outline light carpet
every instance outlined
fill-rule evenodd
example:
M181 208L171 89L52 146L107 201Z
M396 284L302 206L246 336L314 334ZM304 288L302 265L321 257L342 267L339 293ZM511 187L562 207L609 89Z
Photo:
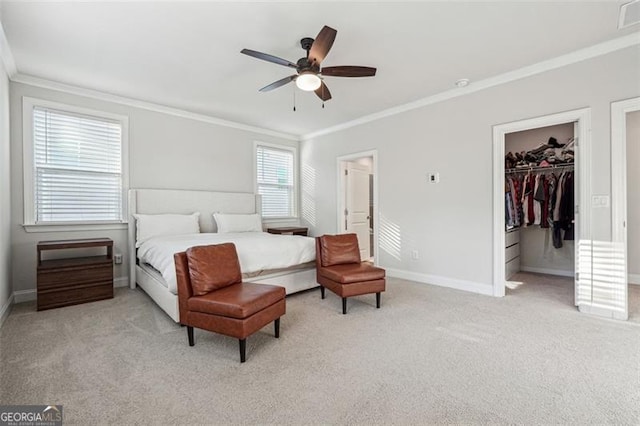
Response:
M16 305L0 331L0 404L64 404L65 424L454 424L640 424L640 326L634 323L602 319L579 313L571 304L572 288L560 285L526 284L500 299L390 278L378 311L373 295L349 299L349 313L342 316L340 298L330 293L321 301L318 289L287 297L287 314L282 318L280 339L274 339L272 324L247 339L247 362L240 365L237 340L196 329L196 346L188 347L186 329L172 322L141 290L117 289L115 299L36 313L33 303Z

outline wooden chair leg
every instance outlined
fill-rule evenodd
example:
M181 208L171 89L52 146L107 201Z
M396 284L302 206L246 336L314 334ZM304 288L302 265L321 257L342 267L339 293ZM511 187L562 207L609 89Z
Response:
M274 327L275 337L278 338L279 338L280 332L280 318L277 318L274 322Z
M381 303L381 292L377 292L376 295L376 306L379 310Z
M244 339L239 339L239 343L240 359L241 363L244 363L246 360L246 338Z
M342 313L345 314L347 313L347 298L343 297L342 300Z
M188 336L189 346L194 346L194 330L192 326L187 326L187 332Z
M325 288L322 286L320 286L321 294L321 299L325 299Z

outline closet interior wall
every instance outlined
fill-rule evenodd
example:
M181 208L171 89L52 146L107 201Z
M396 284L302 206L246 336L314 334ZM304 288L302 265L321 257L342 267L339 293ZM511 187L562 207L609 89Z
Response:
M567 276L574 276L575 266L575 245L573 240L563 240L562 248L554 248L552 241L552 228L542 228L536 224L531 226L522 226L513 232L507 232L507 258L507 278L517 270ZM558 142L563 144L574 137L574 123L564 124L505 134L505 153L513 153L533 150L542 143L547 143L550 137L554 137ZM515 245L513 241L519 241Z

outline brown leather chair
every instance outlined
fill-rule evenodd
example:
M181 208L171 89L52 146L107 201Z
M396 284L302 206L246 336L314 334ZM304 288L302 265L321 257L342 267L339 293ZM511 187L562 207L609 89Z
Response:
M274 320L274 337L279 338L280 317L285 314L285 288L278 286L242 282L241 272L235 246L232 242L223 244L191 247L186 252L176 253L174 259L176 268L180 319L180 323L187 326L189 345L194 346L194 327L222 334L239 339L240 358L243 363L246 359L246 338Z
M320 285L322 299L325 299L325 287L342 298L342 306L343 314L347 313L347 298L353 296L376 293L376 307L380 309L381 292L385 291L385 270L366 263L361 262L360 253L356 234L342 234L340 235L325 235L316 238L316 257L317 281Z

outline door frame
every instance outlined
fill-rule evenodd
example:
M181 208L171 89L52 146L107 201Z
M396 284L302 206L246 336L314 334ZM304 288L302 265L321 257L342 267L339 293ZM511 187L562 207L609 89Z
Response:
M611 103L611 153L612 187L611 191L612 225L612 244L619 246L624 256L625 299L627 300L627 317L628 315L628 261L627 256L628 252L627 231L627 161L626 157L627 145L626 116L628 112L640 111L640 97L637 97Z
M342 166L342 162L346 162L356 160L365 157L372 157L373 189L373 231L374 235L373 242L373 253L371 254L374 260L374 265L378 265L378 248L379 226L379 215L378 168L378 155L377 150L364 151L348 154L337 157L336 165L337 175L337 204L336 227L337 233L344 232L343 221L345 205L344 176Z
M493 256L493 295L502 298L505 294L506 279L505 274L505 240L504 207L505 167L504 161L505 151L505 136L509 133L574 122L578 122L578 134L573 134L577 139L577 159L575 165L578 176L578 191L576 191L576 202L578 207L576 228L577 232L576 241L575 271L579 273L579 262L578 249L582 241L591 242L591 229L590 225L591 191L590 179L591 171L591 108L581 109L563 112L493 126Z

